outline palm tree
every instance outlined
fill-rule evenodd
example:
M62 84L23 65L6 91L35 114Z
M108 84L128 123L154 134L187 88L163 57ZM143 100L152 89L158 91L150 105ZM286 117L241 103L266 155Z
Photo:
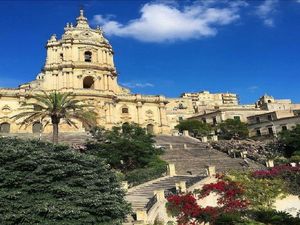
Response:
M43 121L45 118L49 118L45 125L46 127L51 121L53 129L53 143L57 145L58 141L59 125L62 119L70 126L73 126L77 128L77 126L73 119L77 120L85 124L90 126L95 125L96 121L96 114L93 108L91 111L92 106L87 104L83 104L80 100L76 100L74 95L71 93L60 93L55 91L48 94L47 92L43 92L43 94L37 94L30 97L36 101L32 103L28 102L24 102L22 105L22 112L12 117L16 120L23 119L20 126L27 126L37 121Z

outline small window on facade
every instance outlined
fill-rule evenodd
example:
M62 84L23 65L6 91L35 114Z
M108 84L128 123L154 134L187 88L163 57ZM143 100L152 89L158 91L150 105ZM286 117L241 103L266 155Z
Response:
M1 124L0 125L0 133L10 133L10 124L6 122L5 122Z
M271 121L272 121L272 115L268 115L268 120Z
M205 118L202 118L202 122L205 123L207 122Z
M272 135L274 134L273 127L269 127L268 130L269 134Z
M124 114L128 114L129 112L128 108L127 107L123 107L125 108L122 108L122 113Z
M85 62L91 62L92 60L92 53L90 51L86 51L84 54L84 58Z
M257 131L256 129L256 134L257 136L261 136L261 132L259 128Z
M213 117L213 124L216 125L217 123L217 121L216 117Z
M60 60L63 61L63 53L61 53L60 56Z
M178 108L180 109L184 109L184 107L182 103L180 103Z
M283 125L282 127L282 131L287 131L288 130L286 125Z
M259 123L260 123L260 117L256 117L256 122Z
M180 117L178 118L180 122L181 121L183 120L183 117Z
M94 83L94 78L90 76L88 76L84 78L83 81L83 88L88 89L94 89L94 85L95 81Z

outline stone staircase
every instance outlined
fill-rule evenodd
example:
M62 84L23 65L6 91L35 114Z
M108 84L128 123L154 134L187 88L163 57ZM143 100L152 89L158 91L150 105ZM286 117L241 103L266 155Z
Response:
M175 183L180 181L184 181L187 183L187 187L188 187L204 178L205 177L199 176L186 176L182 175L184 176L174 176L170 177L170 176L163 177L153 181L154 182L148 182L144 184L134 187L128 190L126 197L126 200L132 204L132 207L133 211L142 210L149 210L149 201L153 198L155 190L162 190L162 188L165 192L166 197L167 196L172 193L176 194L176 188Z
M157 144L163 146L165 149L165 153L160 157L169 163L175 163L176 173L182 175L190 174L197 175L202 175L206 174L206 169L205 169L208 165L212 165L216 166L216 171L219 172L231 170L248 170L261 169L265 167L247 158L248 165L246 165L243 159L239 158L233 158L229 157L226 153L221 152L212 148L206 143L202 143L194 139L188 137L176 136L157 136L156 139Z
M201 181L201 180L206 177L202 176L183 175L181 176L167 176L154 180L145 183L134 187L129 189L126 195L126 199L131 205L134 214L128 216L125 223L122 225L134 225L141 224L145 225L153 222L156 216L160 206L165 212L165 205L166 199L169 195L176 194L178 190L176 190L176 183L183 182L185 183L185 187L188 188Z

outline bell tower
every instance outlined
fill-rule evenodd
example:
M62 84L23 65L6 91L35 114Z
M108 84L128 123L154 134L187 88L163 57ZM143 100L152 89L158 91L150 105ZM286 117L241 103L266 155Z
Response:
M59 40L54 33L50 38L46 44L47 54L45 65L41 73L37 76L38 88L45 90L82 90L91 89L106 92L118 93L124 91L117 83L117 74L113 59L113 51L112 47L108 41L103 35L103 31L98 27L94 29L89 26L87 18L84 15L84 11L80 9L80 13L76 20L76 24L74 27L72 23L67 23L64 29L64 33Z

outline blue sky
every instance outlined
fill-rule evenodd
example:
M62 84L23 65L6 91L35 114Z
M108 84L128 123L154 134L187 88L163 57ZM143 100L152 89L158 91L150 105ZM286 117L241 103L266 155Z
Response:
M212 92L234 92L239 94L242 103L254 103L258 97L266 93L278 98L290 98L295 102L300 102L299 86L300 76L300 0L269 0L245 1L241 0L171 1L143 1L127 0L120 1L1 1L0 8L0 24L1 28L0 43L1 54L0 73L0 87L14 87L21 83L33 80L43 66L46 52L44 47L51 34L61 35L67 22L75 22L80 6L84 6L86 15L93 26L101 25L115 52L115 63L119 74L119 83L131 88L132 92L146 94L161 94L171 97L179 96L183 92L194 92L204 90Z

